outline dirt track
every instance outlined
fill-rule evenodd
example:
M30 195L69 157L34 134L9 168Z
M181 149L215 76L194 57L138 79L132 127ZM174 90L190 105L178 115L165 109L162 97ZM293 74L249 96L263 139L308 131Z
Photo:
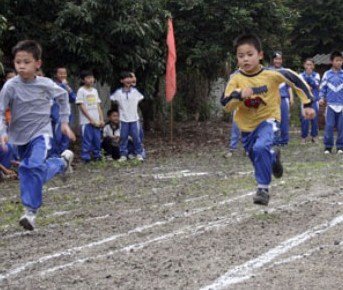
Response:
M154 140L148 140L147 148L151 151L149 160L142 165L131 164L124 166L107 162L85 166L77 165L75 172L65 185L58 178L46 186L45 202L38 219L38 229L33 232L23 232L16 223L20 213L17 184L7 182L1 184L0 288L18 289L190 289L343 289L343 156L323 156L321 145L298 145L299 140L294 138L289 147L282 150L286 173L282 179L273 181L271 204L267 207L254 206L252 201L255 185L250 161L240 153L230 159L223 159L224 138L217 139L205 132L200 140L192 142L192 132L188 132L189 146L174 148L173 154ZM225 125L221 123L215 127L221 132L226 132Z

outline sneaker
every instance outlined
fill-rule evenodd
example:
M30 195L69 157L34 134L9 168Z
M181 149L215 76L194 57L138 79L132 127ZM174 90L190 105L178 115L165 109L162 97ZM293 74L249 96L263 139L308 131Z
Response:
M72 173L73 171L72 167L71 166L72 163L74 158L74 153L70 150L66 150L62 152L61 157L65 160L66 164L65 174L66 173Z
M145 161L144 160L142 155L138 154L136 157L137 160L141 162Z
M126 162L127 161L127 157L125 156L121 156L118 160L118 162Z
M25 211L24 215L20 218L19 223L25 230L29 230L30 231L34 230L35 226L35 222L36 214L33 212L27 209L25 209Z
M279 148L275 148L274 151L275 151L276 159L272 166L272 172L275 178L281 178L283 174L283 166L281 160L281 152Z
M332 149L330 148L325 148L324 153L325 154L331 154L332 153Z
M307 143L307 139L306 138L302 138L301 141L301 145L305 145Z
M129 160L132 160L136 157L132 154L129 154L128 157Z
M224 158L228 158L232 157L235 151L234 149L230 149L227 153L224 154Z
M318 144L318 138L316 137L312 137L312 140L311 138L312 143L317 144Z
M267 189L258 188L257 192L256 193L253 197L253 200L254 204L267 205L268 205L269 201L269 194Z
M343 149L337 149L337 154L343 154Z

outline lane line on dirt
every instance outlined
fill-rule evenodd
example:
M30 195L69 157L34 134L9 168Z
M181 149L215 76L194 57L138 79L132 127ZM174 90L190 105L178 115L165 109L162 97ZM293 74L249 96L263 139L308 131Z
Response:
M341 223L343 223L343 215L341 215L328 222L322 224L314 227L307 231L303 233L293 237L283 242L276 247L263 254L256 258L248 261L230 270L223 275L217 279L211 284L203 287L199 290L213 290L226 289L230 286L251 278L255 271L256 270L263 267L263 266L272 261L281 255L286 253L295 247L296 247L319 234L321 234Z
M29 267L37 264L41 263L63 256L69 256L74 254L84 249L91 248L104 244L129 235L135 233L141 232L147 229L150 229L155 227L164 225L170 223L175 220L178 216L176 217L174 216L164 221L159 221L155 223L135 228L135 229L131 230L126 233L116 234L104 239L100 240L81 246L74 247L63 251L57 252L53 254L44 256L34 261L30 261L16 268L10 270L6 273L0 275L0 281L1 281L9 277L17 274L23 271ZM189 212L184 212L182 216L184 217L188 217L194 214L208 210L214 208L212 207L200 208L195 211ZM221 204L226 204L231 203L237 200L242 199L253 194L255 192L249 192L249 193L227 200Z

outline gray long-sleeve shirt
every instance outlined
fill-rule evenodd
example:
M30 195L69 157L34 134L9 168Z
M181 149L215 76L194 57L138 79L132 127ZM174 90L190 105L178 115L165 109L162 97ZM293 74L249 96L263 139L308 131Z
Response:
M9 127L9 142L16 145L23 145L28 143L35 138L41 135L47 135L52 137L52 131L50 113L53 100L54 98L60 107L60 114L61 122L69 122L70 109L67 91L55 84L51 79L37 76L33 81L24 81L20 76L16 76L5 83L3 88L0 93L0 136L6 134L5 115L5 111L9 106L11 113L11 121Z

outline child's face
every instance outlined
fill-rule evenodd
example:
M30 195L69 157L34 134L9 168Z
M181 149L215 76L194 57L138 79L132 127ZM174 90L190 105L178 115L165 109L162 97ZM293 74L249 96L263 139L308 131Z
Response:
M311 73L313 72L314 68L314 63L311 61L306 61L304 64L305 71L310 74Z
M20 77L27 80L34 79L36 74L36 71L40 68L41 64L41 60L36 60L33 56L33 54L25 51L18 51L15 56L14 61L15 68Z
M256 71L260 66L260 61L263 57L263 51L259 52L253 45L248 44L244 44L237 47L237 51L236 54L238 62L238 66L246 72L250 73Z
M336 57L332 60L332 67L337 70L340 70L342 67L343 61L343 57L338 56Z
M86 87L87 86L93 86L95 81L95 80L94 76L86 76L83 81Z
M276 56L273 60L273 66L278 69L282 67L283 61L283 60L282 56Z
M137 80L137 79L134 73L132 73L131 76L131 86L136 86Z
M125 78L120 80L120 81L124 87L129 88L131 86L132 82L132 77L127 77Z
M66 81L67 79L67 69L65 68L58 68L56 72L56 79L60 82L62 83Z
M113 112L109 117L109 121L112 123L117 124L119 123L119 113L117 112Z

